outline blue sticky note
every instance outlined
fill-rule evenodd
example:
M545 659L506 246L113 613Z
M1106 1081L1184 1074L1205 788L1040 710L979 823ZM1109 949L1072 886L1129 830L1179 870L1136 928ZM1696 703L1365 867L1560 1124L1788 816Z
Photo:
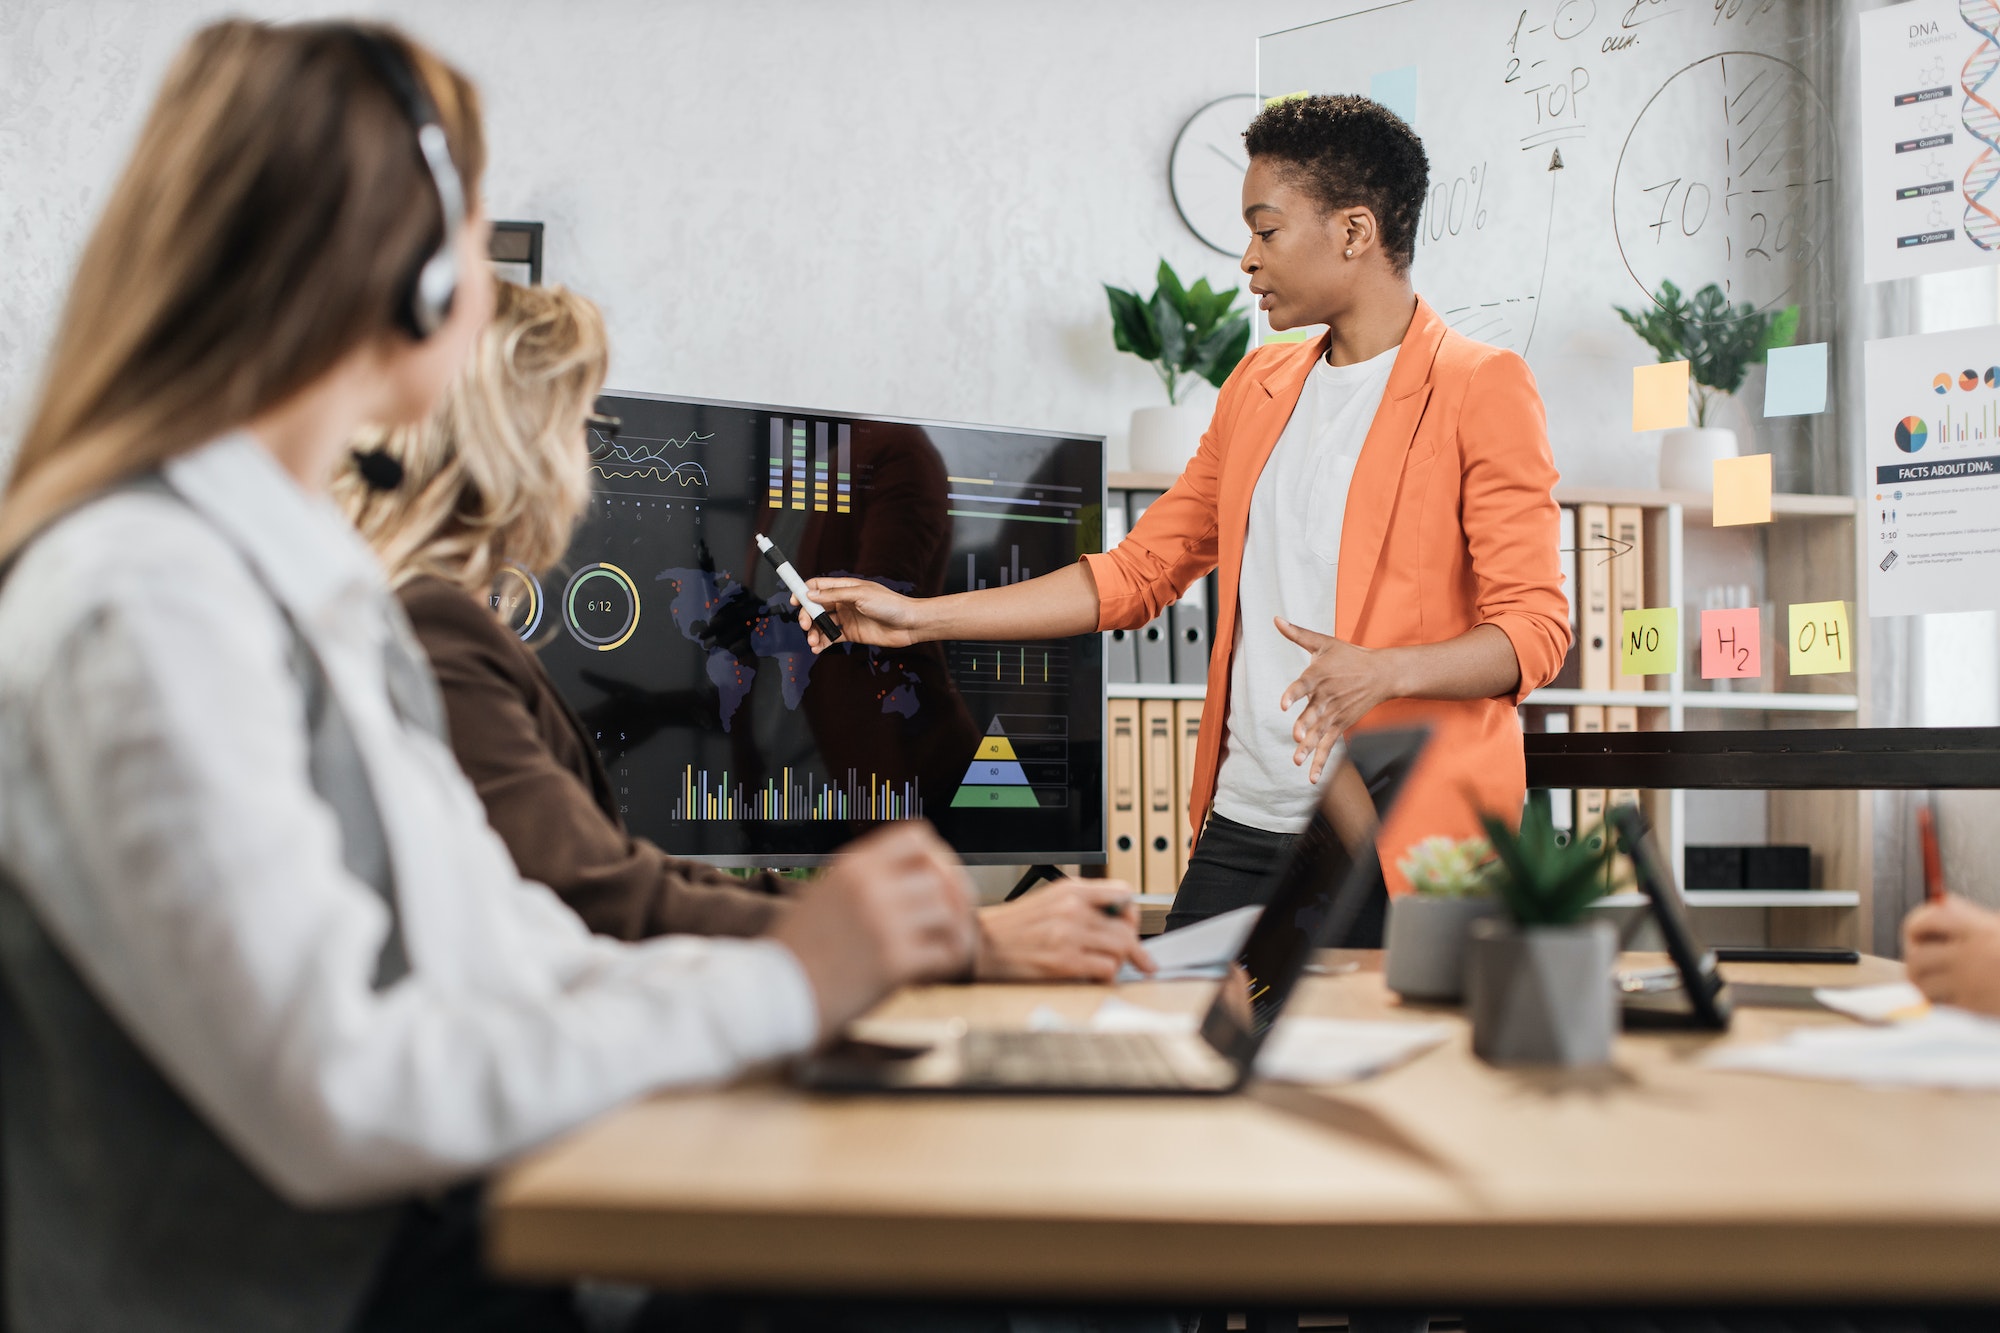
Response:
M1765 417L1816 414L1825 411L1828 385L1828 346L1825 342L1805 345L1774 348L1768 352L1764 410Z
M1375 74L1371 80L1369 97L1385 106L1413 127L1416 122L1417 106L1418 66L1410 65Z

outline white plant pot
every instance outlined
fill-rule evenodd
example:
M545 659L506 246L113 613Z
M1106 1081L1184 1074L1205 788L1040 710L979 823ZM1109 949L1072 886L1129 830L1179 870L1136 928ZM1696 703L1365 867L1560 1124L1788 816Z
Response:
M1472 922L1499 914L1500 906L1492 897L1478 896L1454 898L1411 892L1390 901L1387 918L1385 977L1388 988L1407 1000L1456 1003L1463 995L1466 953Z
M1137 409L1132 413L1129 440L1130 465L1133 471L1179 474L1195 454L1210 415L1209 409L1201 404L1185 404Z
M1659 460L1659 484L1662 489L1708 493L1713 489L1713 463L1738 456L1738 440L1734 430L1718 427L1684 427L1666 430L1661 437Z
M1614 972L1617 954L1616 934L1609 921L1595 920L1569 926L1517 929L1510 922L1488 919L1473 924L1467 960L1466 984L1475 1055L1494 1065L1600 1066L1609 1063L1617 1019Z

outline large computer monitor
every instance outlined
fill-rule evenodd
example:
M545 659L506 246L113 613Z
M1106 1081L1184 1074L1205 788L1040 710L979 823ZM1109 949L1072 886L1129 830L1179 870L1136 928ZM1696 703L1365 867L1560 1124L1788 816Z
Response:
M538 648L558 688L595 734L618 803L633 831L674 853L725 865L814 865L856 835L885 821L925 818L971 863L1099 862L1103 859L1104 677L1100 636L1029 642L948 642L885 650L841 643L814 659L778 578L756 554L755 534L771 536L803 576L856 575L923 597L1021 581L1069 564L1101 546L1104 479L1103 439L619 392L602 396L599 411L622 419L618 438L590 437L595 496L564 563L538 581L510 570L498 590L516 628Z

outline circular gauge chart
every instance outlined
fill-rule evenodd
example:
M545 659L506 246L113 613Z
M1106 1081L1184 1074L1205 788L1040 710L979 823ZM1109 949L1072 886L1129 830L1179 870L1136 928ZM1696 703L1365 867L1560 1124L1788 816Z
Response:
M624 570L602 561L578 568L568 581L563 594L564 623L571 636L583 646L605 652L619 647L629 640L637 627L640 613L640 597L635 583Z
M1834 119L1811 80L1798 67L1770 55L1730 50L1689 64L1667 79L1640 112L1621 150L1613 183L1613 217L1620 253L1634 283L1651 298L1670 280L1689 295L1706 282L1714 281L1731 304L1768 312L1798 302L1815 287L1809 280L1828 262L1836 206Z
M1898 448L1905 453L1914 453L1920 450L1926 442L1928 433L1926 424L1923 419L1911 415L1900 421L1895 428L1895 441Z
M531 639L540 630L545 610L545 599L539 580L531 573L517 565L507 564L502 567L493 582L489 595L490 606L503 622L524 641Z

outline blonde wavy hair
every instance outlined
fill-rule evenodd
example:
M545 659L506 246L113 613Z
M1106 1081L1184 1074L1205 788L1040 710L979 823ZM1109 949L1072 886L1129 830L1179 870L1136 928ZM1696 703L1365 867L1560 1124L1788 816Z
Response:
M438 577L483 598L505 564L543 572L562 555L591 492L584 423L606 375L608 351L602 316L594 303L561 287L528 287L498 282L495 313L453 386L427 422L357 440L360 449L382 448L404 466L404 482L392 491L371 490L354 469L344 470L334 485L335 498L383 562L393 588L420 577Z

